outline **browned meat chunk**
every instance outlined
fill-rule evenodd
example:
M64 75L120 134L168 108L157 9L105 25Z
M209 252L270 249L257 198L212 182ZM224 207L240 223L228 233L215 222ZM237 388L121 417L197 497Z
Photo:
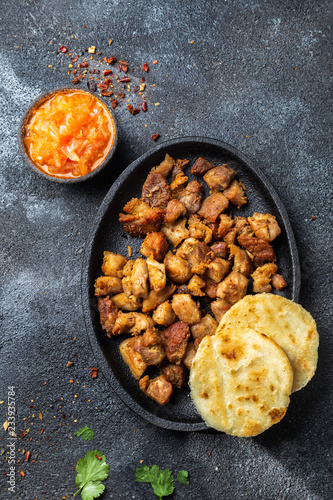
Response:
M230 309L231 305L227 302L223 300L217 299L210 304L211 309L218 323L220 322L224 314Z
M236 271L243 274L247 277L250 277L250 275L253 271L253 264L246 250L242 249L236 245L232 244L229 246L230 252L230 258L234 259L233 271Z
M168 183L164 177L160 174L156 173L150 173L147 178L143 186L142 193L142 199L146 202L151 206L160 207L165 209L171 196L170 192L170 188Z
M246 217L239 216L235 216L235 227L237 231L237 236L241 235L254 236L254 233Z
M218 284L217 289L217 297L222 300L228 302L229 304L233 304L240 300L240 299L244 297L247 291L248 283L248 279L242 274L235 271L232 271L222 282Z
M226 214L221 214L220 217L219 224L217 232L218 238L220 239L227 235L230 230L234 225L234 221L231 217Z
M143 334L140 346L140 353L143 360L147 365L158 365L162 362L165 357L165 350L162 344L161 335L158 331L152 328L150 328Z
M228 245L235 244L237 240L237 232L236 228L232 227L228 232L223 238L224 242L226 242Z
M213 281L210 279L206 277L206 283L205 292L207 296L211 299L215 299L216 298L217 284Z
M231 265L230 261L217 257L210 263L205 273L205 276L217 284L229 273L231 269Z
M157 292L162 291L166 285L166 276L165 265L155 260L150 256L147 260L148 271L150 287Z
M158 307L154 310L152 318L156 324L167 327L174 323L177 319L176 315L173 310L170 302L166 301L161 304L157 306Z
M205 288L206 284L205 280L201 277L197 275L194 275L190 280L187 286L188 288L188 293L189 293L193 296L205 296L205 291L204 293L203 288Z
M195 215L191 215L188 221L189 237L204 241L204 243L208 244L211 242L212 238L212 231L208 226L203 223L199 216Z
M196 352L193 341L190 341L187 346L184 357L183 358L183 363L185 367L189 370L191 369L192 363L195 356Z
M215 167L214 166L214 165L206 160L202 157L199 157L194 164L191 170L191 174L202 176L209 170Z
M185 370L184 365L169 364L159 370L161 371L161 372L172 385L180 389L186 385Z
M168 202L165 213L164 219L164 223L169 224L174 222L180 217L186 215L187 211L183 204L177 199L173 199Z
M221 257L221 258L225 259L228 257L229 249L227 243L223 242L216 242L211 245L211 249L217 257Z
M182 257L187 259L190 269L193 274L203 275L212 260L215 256L213 251L204 242L198 241L192 238L185 240L184 242L176 253Z
M188 165L189 161L190 160L185 159L181 160L182 159L177 159L175 163L174 167L172 171L172 181L178 176L176 175L183 173L184 170L187 165Z
M276 257L273 248L270 243L262 239L254 237L243 235L239 235L238 240L239 244L252 254L254 259L254 263L256 266L260 266L267 262L272 262L276 261Z
M161 262L168 250L169 246L165 236L162 232L150 232L145 238L141 246L140 251L147 259L151 254L153 258L159 262Z
M124 210L127 214L119 214L119 221L123 223L123 229L133 237L144 237L149 233L160 230L164 216L164 210L158 207L152 207L147 203L134 197L132 200L125 205Z
M189 325L193 325L201 321L201 313L199 308L196 303L189 294L174 294L172 298L172 307L175 313L180 320L181 321L186 323Z
M173 324L165 330L162 334L162 343L165 349L168 360L172 363L179 365L181 362L184 356L190 334L189 327L185 322L180 321Z
M174 159L167 154L166 153L164 160L157 166L152 168L151 173L156 173L160 174L165 178L167 178L172 169L174 165Z
M198 210L198 214L202 217L206 219L211 222L215 222L218 216L227 209L229 203L226 197L222 193L218 192L212 194L205 199L202 204L200 210Z
M207 335L214 335L218 326L218 324L216 320L209 314L207 314L198 324L191 326L191 332L194 339L198 338L202 338L206 336Z
M134 261L129 260L126 264L123 269L123 272L124 276L122 280L122 285L123 291L128 298L132 293L132 272L134 264Z
M176 176L172 181L170 185L170 190L172 199L173 198L178 198L180 194L184 189L187 184L188 180L188 178L184 173L180 172Z
M203 337L199 337L194 340L194 345L195 351L197 351L200 344L203 339Z
M116 254L108 251L103 251L103 263L101 269L103 273L107 276L111 276L116 277L121 279L123 276L123 269L128 260L126 257L120 254Z
M203 177L206 182L211 190L216 191L222 191L226 189L230 183L236 176L237 172L225 164L220 166L219 166L209 170Z
M153 319L149 316L145 314L136 312L123 313L122 311L119 311L114 324L113 330L113 334L117 335L125 333L130 333L134 335L140 334L141 332L153 327L154 323Z
M253 279L253 293L267 293L271 292L272 288L271 283L270 285L272 275L275 274L278 269L277 265L273 263L267 263L262 266L258 267L251 275Z
M285 280L282 275L278 274L274 274L272 277L271 282L272 286L277 290L281 290L287 286L287 282Z
M166 255L164 261L166 273L173 283L181 284L185 283L191 278L192 274L188 261L184 259L177 255L174 255L170 250Z
M123 291L122 284L122 279L110 276L99 276L95 281L94 287L95 291L95 296L100 296L111 295L119 293Z
M252 217L248 217L248 221L255 234L255 236L271 243L275 238L281 234L281 230L274 216L269 214L254 213Z
M162 291L158 292L154 290L150 290L149 294L147 298L143 300L142 307L142 312L145 313L152 311L159 305L168 300L170 296L175 292L176 286L173 284L165 287Z
M181 191L178 198L183 204L187 210L189 214L196 213L199 209L201 205L203 187L201 183L195 180L191 180L186 187L186 188Z
M132 293L135 297L142 298L147 298L149 290L148 283L148 269L147 262L143 259L137 258L134 263L131 277L132 281Z
M102 327L106 332L108 337L112 337L113 333L113 329L117 316L118 312L118 308L112 301L108 296L106 297L98 297L98 308L100 316L100 322Z
M162 233L166 236L167 240L175 247L179 245L184 239L188 237L189 232L186 226L186 222L187 222L186 218L181 218L170 224L164 224L161 228Z
M148 366L143 360L139 352L142 336L137 336L124 340L119 346L120 353L124 361L128 366L133 376L138 380L144 373Z
M110 297L113 302L119 309L127 311L135 311L140 308L143 300L133 295L128 296L127 297L125 293L121 293Z
M164 375L160 375L151 380L150 380L148 375L139 380L140 389L148 396L156 401L161 405L168 403L171 397L173 390L172 383L168 381Z
M224 190L223 193L228 200L234 205L238 208L239 208L247 203L247 198L245 192L246 189L244 185L241 181L233 180L227 189Z

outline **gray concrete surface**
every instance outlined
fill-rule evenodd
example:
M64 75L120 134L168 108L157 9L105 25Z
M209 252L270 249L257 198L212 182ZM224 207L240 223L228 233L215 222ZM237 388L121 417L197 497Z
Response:
M154 498L150 485L134 483L134 473L141 461L177 472L181 469L189 470L190 486L177 484L172 498L197 500L244 499L322 500L332 498L332 191L331 34L332 8L330 1L274 2L268 0L231 2L149 1L18 1L2 0L0 18L0 109L1 269L0 406L1 424L6 421L8 386L15 386L16 417L16 431L30 429L26 437L15 439L15 493L8 492L8 434L1 425L1 454L0 498L47 499L70 498L76 489L74 465L89 449L101 449L111 467L103 498L140 500ZM102 374L94 381L89 374L95 363L86 335L80 300L80 274L83 249L93 217L111 184L128 164L155 145L150 136L159 132L161 141L190 134L218 138L238 148L255 161L275 187L287 209L294 230L302 267L301 304L315 316L320 334L319 364L315 377L303 391L294 394L286 416L281 423L255 439L239 439L211 432L181 433L155 428L128 409L109 387ZM130 62L130 74L138 80L143 62L148 61L151 68L147 76L149 112L132 117L123 105L117 111L120 139L115 159L105 172L85 185L65 186L45 181L26 168L18 152L16 134L20 117L33 98L41 92L70 83L68 72L69 57L56 52L66 41L73 54L94 44L103 55L112 55ZM94 428L95 436L92 442L81 442L73 433L86 424ZM23 450L32 452L29 462L24 462ZM74 361L73 368L66 368L67 361Z

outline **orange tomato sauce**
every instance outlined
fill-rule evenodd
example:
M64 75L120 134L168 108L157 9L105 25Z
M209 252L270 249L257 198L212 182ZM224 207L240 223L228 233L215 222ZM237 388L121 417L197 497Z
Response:
M23 141L28 155L35 166L50 176L69 179L83 176L96 169L104 160L111 148L115 137L115 126L111 115L105 106L94 96L86 92L73 90L69 92L57 92L41 105L34 109L26 126Z

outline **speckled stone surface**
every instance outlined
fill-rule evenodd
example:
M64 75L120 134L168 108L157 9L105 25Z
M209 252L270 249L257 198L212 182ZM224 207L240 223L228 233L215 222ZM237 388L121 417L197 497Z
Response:
M1 424L6 420L8 386L15 385L16 432L29 428L27 436L15 440L15 493L8 492L8 433L0 426L1 498L52 499L70 498L76 489L74 465L89 449L100 449L111 466L103 498L140 500L154 498L150 485L134 483L134 471L142 463L169 467L176 475L181 468L189 471L190 485L176 483L172 498L197 500L244 499L322 500L332 498L332 290L332 136L330 47L331 2L327 1L256 2L126 1L80 0L49 2L34 0L14 2L2 0L0 20L0 113L1 267L0 406ZM160 133L160 141L182 136L196 135L220 139L238 148L254 160L275 187L288 212L295 233L302 269L301 303L316 319L320 336L319 363L315 377L304 390L292 395L290 407L282 422L257 438L241 439L211 432L183 433L156 428L129 410L110 388L101 374L93 381L89 369L96 364L87 339L81 306L80 277L83 248L93 219L106 192L125 166L155 145L150 135ZM131 117L124 104L116 110L119 126L119 145L110 167L86 184L66 186L45 181L26 168L18 152L16 134L19 121L28 104L41 92L70 83L68 55L57 53L59 47L67 42L72 55L93 45L103 54L94 59L113 55L130 63L130 74L137 83L143 74L142 64L148 60L150 71L146 76L148 112ZM83 442L73 432L87 424L96 431L93 441ZM32 452L29 462L24 462L23 450ZM74 361L74 366L66 368L67 361Z

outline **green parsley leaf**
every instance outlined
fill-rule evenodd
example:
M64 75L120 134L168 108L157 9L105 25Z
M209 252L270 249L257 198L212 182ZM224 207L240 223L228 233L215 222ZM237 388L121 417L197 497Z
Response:
M145 467L138 468L136 469L135 476L135 481L138 482L145 482L149 483L151 482L150 467L148 466L143 466Z
M90 440L94 437L94 433L93 429L88 427L89 426L85 426L74 433L75 436L80 437L81 437L82 440Z
M99 497L103 492L105 488L101 482L107 478L109 473L109 466L106 462L106 457L100 451L96 450L94 451L90 451L86 453L84 458L79 460L76 466L77 475L76 478L76 484L79 488L75 495L81 491L82 500L92 500Z
M173 481L173 477L172 472L168 468L164 470L160 469L156 464L151 467L145 466L136 470L135 477L135 482L144 482L151 483L154 492L158 499L162 500L163 497L168 496L172 494L174 490Z
M177 478L178 482L180 482L182 484L189 484L189 477L188 471L182 470L178 473Z

